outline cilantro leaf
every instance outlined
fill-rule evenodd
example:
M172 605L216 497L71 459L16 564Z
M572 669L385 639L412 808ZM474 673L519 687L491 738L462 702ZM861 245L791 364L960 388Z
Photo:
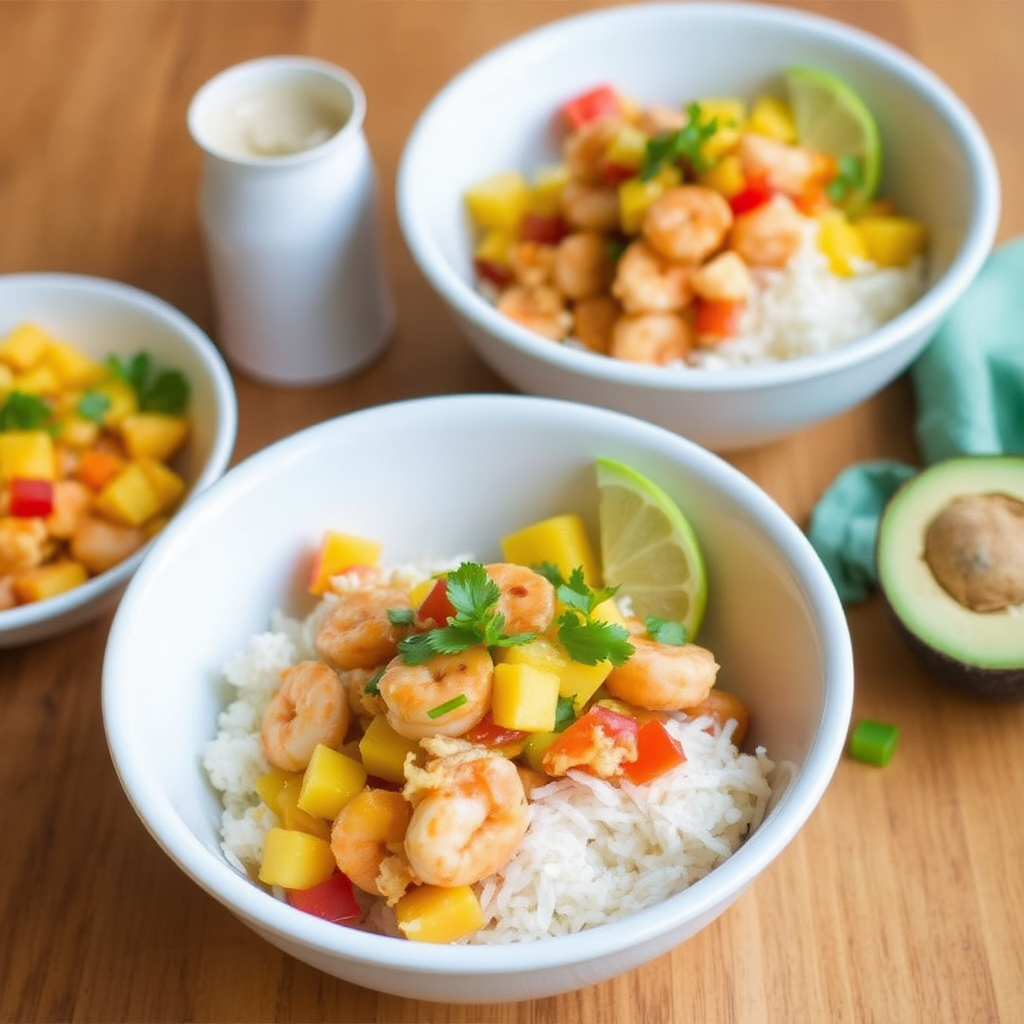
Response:
M686 627L681 623L653 616L649 616L646 620L646 631L651 638L663 644L673 646L684 646L688 641L688 633Z
M182 413L187 407L190 395L189 383L184 374L176 370L161 370L153 377L152 361L148 353L140 352L125 359L115 355L108 357L107 366L112 375L130 385L135 393L140 410L158 412L174 415Z
M623 626L579 616L577 612L567 611L559 618L558 638L572 659L582 664L591 665L607 660L616 666L624 664L633 654L634 648L629 639L629 633Z
M562 731L575 721L577 717L575 709L575 702L573 697L564 697L560 695L557 699L555 721L553 731L557 733Z
M673 132L659 132L648 140L640 170L640 181L649 181L665 166L683 162L691 173L699 173L710 168L716 162L704 156L704 145L721 129L716 116L702 123L702 113L699 103L690 103L686 108L687 119L683 127Z
M411 626L414 622L415 612L410 608L389 608L386 613L388 619L391 624L397 626Z
M839 203L846 199L852 193L863 187L864 183L864 168L863 161L850 155L839 158L837 175L826 187L826 193L833 202Z
M363 692L368 695L379 696L380 693L378 684L381 677L383 676L385 669L381 668L372 675L366 682L363 688Z
M111 398L99 391L87 391L79 400L76 406L76 411L79 416L92 422L101 423L105 414L111 405Z
M15 390L9 393L6 399L0 407L0 431L17 430L35 430L44 428L51 408L45 401L37 396Z

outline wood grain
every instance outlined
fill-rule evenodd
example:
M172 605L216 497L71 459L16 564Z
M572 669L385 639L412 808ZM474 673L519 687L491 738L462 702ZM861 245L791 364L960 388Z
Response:
M885 771L844 760L820 806L797 839L725 915L691 941L642 969L570 995L523 1004L442 1007L382 995L331 979L275 951L189 882L148 836L124 797L107 753L100 711L100 674L109 616L60 638L0 654L0 1021L176 1021L577 1022L833 1022L847 1024L1010 1022L1024 1019L1024 814L1023 707L984 704L938 687L909 656L876 599L849 610L858 677L854 715L900 723L902 746ZM184 127L187 103L201 83L228 64L265 53L307 53L346 66L363 82L370 103L366 131L389 198L402 145L424 103L453 73L494 45L543 22L601 4L538 0L366 0L362 2L56 2L0 3L0 273L56 269L116 278L157 293L216 335L196 214L200 158ZM1006 187L1001 239L1024 230L1024 200L1012 184L1024 177L1024 148L1015 104L1024 91L1024 3L987 0L846 2L793 4L875 32L912 53L944 78L973 109L992 142ZM238 459L308 424L373 403L423 394L506 389L466 346L408 256L389 201L384 212L390 271L400 322L388 355L353 381L299 392L274 390L240 378ZM903 379L845 416L761 449L735 453L730 460L771 492L801 526L828 483L847 465L865 458L915 459L912 393Z

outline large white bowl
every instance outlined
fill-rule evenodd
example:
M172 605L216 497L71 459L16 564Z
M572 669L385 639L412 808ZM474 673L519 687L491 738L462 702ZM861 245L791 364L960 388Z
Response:
M695 933L724 911L792 840L823 795L845 744L853 691L851 646L843 611L824 569L795 523L757 486L719 458L663 429L621 414L557 400L514 395L426 398L374 408L314 426L247 459L182 511L163 533L125 593L112 625L103 671L103 715L112 758L129 799L156 841L193 880L267 940L299 959L350 982L398 995L448 1002L525 1000L583 987L647 962ZM485 560L499 558L499 535L551 514L578 511L596 532L595 455L625 460L661 483L684 508L704 545L710 577L710 599L701 638L719 657L722 685L744 697L753 710L752 739L795 767L795 776L761 826L734 856L688 890L630 918L576 935L503 947L430 945L373 935L326 923L281 903L234 871L219 850L220 802L204 776L200 757L227 696L220 669L253 635L266 629L273 608L302 614L311 604L304 585L311 553L326 527L379 538L388 563L467 552Z
M588 402L645 417L718 451L757 445L835 415L870 397L910 365L982 265L996 233L1000 202L999 179L989 145L969 111L934 74L886 42L835 21L783 8L743 4L663 4L605 9L552 23L499 47L456 76L430 103L411 132L398 169L397 199L400 224L412 256L480 356L509 383L522 391ZM553 115L562 101L596 84L608 81L642 102L681 103L699 94L751 96L767 89L777 91L781 71L793 64L815 65L843 78L859 92L878 118L884 157L883 191L897 200L902 211L925 220L931 233L928 292L906 311L869 336L838 351L777 364L724 371L681 372L620 361L550 342L503 317L474 289L471 234L463 199L466 188L500 170L530 170L557 160L559 132Z
M217 479L227 467L233 451L237 425L237 402L230 375L215 345L196 324L165 301L133 287L110 280L68 273L0 275L0 336L27 320L101 361L109 355L128 356L143 350L151 354L157 366L181 370L190 381L190 436L175 464L188 482L186 501ZM21 645L60 633L87 622L110 608L145 555L148 545L113 568L58 596L0 612L0 647Z

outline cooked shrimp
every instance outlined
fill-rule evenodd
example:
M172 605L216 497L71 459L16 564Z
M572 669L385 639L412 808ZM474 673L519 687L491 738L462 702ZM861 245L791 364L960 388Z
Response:
M835 163L832 158L822 153L805 149L754 133L744 133L739 139L737 153L742 169L747 177L759 177L765 180L775 189L793 196L805 195L808 190L826 183L835 173Z
M613 188L570 182L563 190L561 198L561 213L566 222L575 229L611 232L619 229L619 201L618 192Z
M714 685L719 667L711 651L690 642L679 646L664 644L643 635L633 634L631 641L635 649L628 661L612 670L605 681L605 686L613 696L635 706L655 710L680 710L697 704L704 699Z
M606 154L611 143L622 127L624 122L621 118L613 116L605 116L590 121L566 138L563 144L563 159L571 177L574 181L587 185L596 185L602 182L603 166Z
M624 310L629 313L678 312L691 302L694 295L691 280L695 266L671 261L642 239L636 239L626 248L618 262L611 291L621 302Z
M401 847L412 812L412 807L401 793L381 789L367 788L362 790L343 807L335 819L331 831L330 846L338 867L358 888L375 895L382 894L379 882L383 862Z
M542 286L528 288L521 286L512 286L502 292L496 304L498 311L526 328L553 340L562 341L569 333L572 326L572 317L560 293L552 287Z
M752 287L752 279L748 268L740 256L735 252L730 250L717 255L693 272L691 280L693 291L702 298L714 301L741 301L747 298Z
M404 591L390 586L378 585L335 594L333 607L319 628L315 643L317 652L334 670L343 671L360 668L373 669L385 664L397 653L398 644L407 632L403 627L394 625L387 614L390 609L411 609L410 597Z
M71 478L55 482L53 488L53 509L45 522L51 536L61 539L67 539L71 537L79 523L87 513L92 500L92 491L82 483Z
M140 527L117 523L85 514L78 522L70 537L70 551L73 558L84 565L91 573L100 573L120 563L144 545L148 539L146 531Z
M503 632L507 635L522 633L542 633L549 627L554 619L556 604L555 588L545 577L529 568L511 563L492 563L484 566L486 572L498 586L500 594L495 610L504 617Z
M499 754L464 742L434 738L422 744L432 756L424 768L407 765L407 782L403 792L414 808L403 843L411 867L422 882L449 887L473 884L500 869L515 851L526 832L530 818L523 785L515 765Z
M386 710L387 721L398 735L417 740L432 735L461 736L482 720L490 705L494 668L490 653L482 643L455 654L439 654L418 665L407 665L399 658L392 659L379 679L377 686ZM439 709L450 703L456 705L441 714Z
M527 288L553 284L556 250L553 245L531 241L521 241L513 245L510 252L509 265L516 282Z
M46 546L48 535L44 521L39 518L8 517L0 518L0 576L31 569L43 562L47 552Z
M693 330L683 317L676 313L639 313L622 315L614 326L609 354L617 358L635 362L656 365L666 365L684 360L693 346Z
M608 288L615 273L615 265L612 261L607 238L598 232L590 231L580 231L567 236L556 246L553 271L554 285L571 300L579 300L598 295Z
M639 126L647 135L667 134L676 132L685 126L687 119L683 111L679 109L663 105L654 104L641 111Z
M608 354L610 348L613 328L622 311L619 301L609 295L599 295L593 297L579 300L574 307L574 325L573 336L590 350L600 354Z
M802 216L785 196L776 195L768 202L737 217L731 231L729 245L749 266L781 268L787 264L802 244L809 220Z
M722 246L733 220L731 207L722 194L710 188L698 185L680 185L668 189L652 203L645 214L642 229L643 236L657 251L671 260L687 263L701 263Z
M330 667L319 661L303 661L284 669L281 674L281 687L271 700L264 714L261 735L263 751L272 764L286 771L301 771L307 766L317 744L324 744L333 748L342 743L350 721L350 710L343 685Z
M14 588L14 577L10 575L0 577L0 611L7 610L16 606L18 603Z

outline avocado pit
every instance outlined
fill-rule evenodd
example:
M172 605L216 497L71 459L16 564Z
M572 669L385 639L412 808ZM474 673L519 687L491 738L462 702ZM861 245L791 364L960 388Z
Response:
M961 494L949 502L927 526L924 539L924 558L939 584L961 605L977 613L999 612L1024 603L1024 502L1004 493Z

